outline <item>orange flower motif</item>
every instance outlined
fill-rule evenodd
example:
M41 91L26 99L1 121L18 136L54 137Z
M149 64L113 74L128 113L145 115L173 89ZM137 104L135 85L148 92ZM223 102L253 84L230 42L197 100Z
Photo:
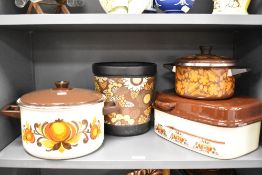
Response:
M182 74L178 71L177 70L176 76L177 80L183 80L183 78Z
M35 141L35 137L32 131L32 128L31 127L27 122L24 130L23 128L22 134L23 140L24 141L27 143L29 142L30 143L34 143Z
M162 125L158 124L155 126L155 130L161 135L166 136L166 132Z
M72 139L77 133L76 132L76 128L72 124L65 122L62 120L58 120L52 123L49 123L45 128L45 134L48 139L53 141L56 142L67 142L67 141Z
M214 82L219 81L219 80L216 76L212 70L211 70L207 72L209 79L209 81Z
M197 150L205 153L210 154L218 155L218 151L217 153L216 148L211 145L208 141L203 140L199 142L197 142L195 143L194 148L194 149L198 149Z
M171 137L173 141L174 139L174 141L179 143L182 144L187 144L187 140L184 138L180 132L176 131L177 132L173 133Z
M198 71L191 70L189 73L190 79L193 83L194 82L198 81L199 76L198 75Z
M79 129L86 128L87 128L87 122L88 121L84 120L80 123L76 122L66 122L60 119L59 119L49 123L47 122L46 122L42 124L35 124L35 131L36 135L40 136L37 140L37 145L41 147L42 146L48 149L46 150L49 151L58 151L62 153L66 150L69 150L73 148L71 147L77 146L79 140L80 140L82 132L84 134L85 130L80 131L82 130ZM84 138L83 143L87 143L88 139L89 138Z
M94 118L92 123L90 125L91 130L90 133L90 137L93 141L94 140L101 134L101 126L99 122L98 124L96 118Z
M44 137L38 140L38 145L43 145L47 148L53 151L57 150L62 153L66 150L68 150L72 149L72 146L75 146L80 138L80 134L78 132L77 127L72 124L59 119L54 122L50 123L46 123L42 125L37 125L37 131L39 134L44 136Z
M31 143L35 143L40 147L45 147L47 152L52 151L58 151L61 153L65 152L66 150L70 150L79 145L79 140L82 139L84 144L88 143L90 138L93 140L99 136L101 132L101 127L100 122L95 116L91 124L89 129L89 122L85 119L81 121L72 121L68 122L60 119L58 119L52 122L36 123L34 125L34 129L32 132L32 127L27 122L22 131L22 135L23 141Z
M207 76L201 76L199 82L200 83L204 85L206 85L209 81Z
M178 92L182 92L183 88L182 82L181 81L177 81L176 86L177 93Z

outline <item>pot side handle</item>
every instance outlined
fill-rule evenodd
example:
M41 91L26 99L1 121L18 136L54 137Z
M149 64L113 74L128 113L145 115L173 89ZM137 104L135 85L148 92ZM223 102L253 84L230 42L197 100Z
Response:
M20 109L18 105L9 105L5 106L3 109L2 107L1 113L2 115L14 118L20 119Z
M174 63L166 63L168 64L164 64L163 67L167 69L173 71L171 72L176 72L176 65L175 67Z
M168 102L164 102L157 100L154 102L154 107L158 108L164 111L173 111L171 110L175 109L176 105L176 103Z
M106 115L110 114L114 112L119 112L120 111L120 107L114 102L105 102L105 104L103 110L103 115Z
M230 77L240 74L245 73L251 71L249 69L245 68L232 68L234 69L229 69L228 72L228 76Z

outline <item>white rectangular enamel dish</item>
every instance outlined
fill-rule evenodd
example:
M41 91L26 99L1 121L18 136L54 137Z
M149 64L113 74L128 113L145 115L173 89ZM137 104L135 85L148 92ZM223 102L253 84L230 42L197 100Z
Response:
M191 150L214 158L223 159L231 159L236 158L249 153L257 149L259 144L259 138L260 132L261 122L255 122L255 123L239 127L230 128L214 126L193 121L189 120L166 113L156 109L155 112L155 132L160 136L178 145Z

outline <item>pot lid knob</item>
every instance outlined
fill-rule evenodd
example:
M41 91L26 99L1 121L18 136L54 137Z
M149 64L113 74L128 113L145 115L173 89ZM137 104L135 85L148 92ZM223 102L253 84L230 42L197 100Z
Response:
M213 47L211 46L200 46L201 55L212 55L211 52Z
M68 81L56 81L55 83L56 89L69 89L69 86L70 82Z

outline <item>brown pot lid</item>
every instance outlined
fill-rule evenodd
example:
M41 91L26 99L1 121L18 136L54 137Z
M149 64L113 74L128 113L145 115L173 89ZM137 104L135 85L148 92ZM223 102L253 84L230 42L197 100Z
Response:
M18 101L19 106L20 105L33 106L43 106L47 107L56 106L67 106L96 103L102 100L103 100L103 95L97 92L91 90L74 88L70 88L69 86L69 82L67 81L57 81L59 82L55 82L55 88L51 89L42 90L31 92L22 96Z
M262 104L260 100L254 98L246 97L235 97L230 99L224 100L211 101L201 100L195 100L184 98L178 96L173 92L169 92L158 92L156 96L156 100L154 105L156 109L158 109L162 111L179 117L198 122L211 125L225 127L235 127L242 126L260 121L262 120Z
M211 50L212 52L212 47L210 46L200 46L201 53L200 54L186 57L178 58L176 61L176 65L182 66L199 67L232 67L236 65L236 63L234 59L221 56L212 55Z

